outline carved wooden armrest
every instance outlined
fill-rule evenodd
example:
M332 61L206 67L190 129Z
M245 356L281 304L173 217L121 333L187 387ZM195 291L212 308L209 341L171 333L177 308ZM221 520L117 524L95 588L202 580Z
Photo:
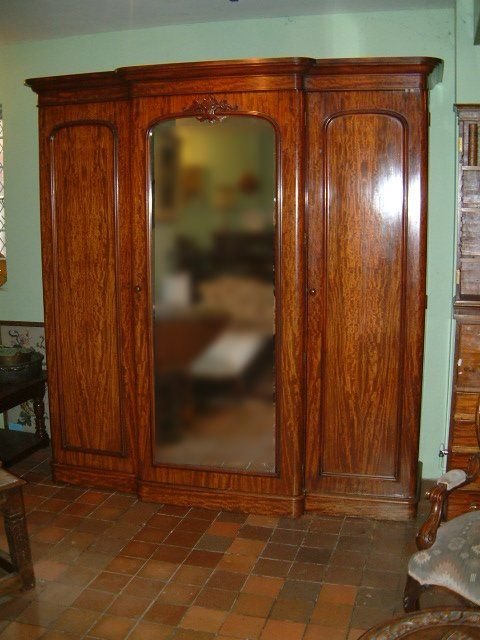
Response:
M427 518L419 530L416 537L416 545L419 550L429 548L435 541L438 528L443 517L445 501L449 492L445 483L437 484L425 494L430 503L430 512Z
M472 456L469 460L467 470L465 471L458 469L451 470L441 476L437 481L435 485L426 495L430 502L430 512L426 520L420 529L416 537L417 549L425 549L430 547L435 542L438 528L441 522L444 517L445 505L446 500L452 491L458 488L469 484L477 479L480 474L480 453Z

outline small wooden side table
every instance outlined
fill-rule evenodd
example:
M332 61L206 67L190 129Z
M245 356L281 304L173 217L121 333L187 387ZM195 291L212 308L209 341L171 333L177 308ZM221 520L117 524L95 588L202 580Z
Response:
M49 442L49 437L46 431L44 418L45 410L44 400L47 377L46 372L42 372L41 375L28 381L16 383L0 384L0 413L32 399L35 417L35 433L10 430L8 428L0 429L0 460L5 468L11 465L41 448L48 446Z

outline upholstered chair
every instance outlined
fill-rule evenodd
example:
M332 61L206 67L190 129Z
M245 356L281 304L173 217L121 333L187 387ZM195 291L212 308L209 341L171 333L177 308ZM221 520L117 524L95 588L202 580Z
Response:
M406 612L411 612L419 609L420 594L430 587L440 587L454 593L469 607L480 606L480 511L470 511L445 522L446 501L449 495L454 491L475 481L480 474L480 452L470 458L467 471L456 469L450 470L439 478L434 486L427 494L431 507L429 516L418 532L416 540L418 551L409 559L407 580L404 595L404 608Z

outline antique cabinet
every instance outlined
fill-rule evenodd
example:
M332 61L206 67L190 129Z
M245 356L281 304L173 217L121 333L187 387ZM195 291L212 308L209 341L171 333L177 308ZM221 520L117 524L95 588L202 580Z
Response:
M306 510L402 519L415 514L425 291L427 112L427 89L439 79L441 61L431 58L321 60L288 58L131 67L109 72L28 80L39 99L42 239L54 471L57 480L135 491L146 500L266 513L300 514Z
M479 419L480 403L480 235L479 231L480 195L480 158L478 154L478 145L480 121L480 105L455 105L458 121L457 231L457 256L456 288L454 302L454 316L456 324L451 420L447 463L448 469L459 468L466 469L470 456L480 450L475 423ZM448 516L453 517L480 505L480 487L470 483L467 489L458 491L449 499Z

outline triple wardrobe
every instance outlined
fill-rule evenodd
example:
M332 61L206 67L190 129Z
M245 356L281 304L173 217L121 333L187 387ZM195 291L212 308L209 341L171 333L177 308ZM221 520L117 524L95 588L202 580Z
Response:
M307 58L255 59L140 66L98 73L31 79L26 82L39 96L42 255L53 470L55 480L136 493L144 500L210 508L297 516L306 511L397 519L413 517L417 502L419 429L424 339L427 199L428 91L441 77L441 60L425 58L314 59Z

